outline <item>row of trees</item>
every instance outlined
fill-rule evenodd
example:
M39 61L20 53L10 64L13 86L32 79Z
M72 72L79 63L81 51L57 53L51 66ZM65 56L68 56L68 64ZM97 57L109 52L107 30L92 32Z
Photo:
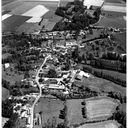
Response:
M112 92L112 91L108 93L108 96L112 98L117 99L119 100L121 104L126 103L126 96L122 96L118 91L118 93L116 92Z
M121 128L126 128L126 113L125 113L119 109L117 109L117 110L114 114L113 112L113 116L109 119L115 120L114 119L118 121L118 123L120 123L122 125Z

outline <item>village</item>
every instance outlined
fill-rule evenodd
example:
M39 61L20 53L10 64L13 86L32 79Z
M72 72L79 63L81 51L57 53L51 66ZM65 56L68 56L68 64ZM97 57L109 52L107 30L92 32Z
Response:
M42 0L42 5L38 5L39 1L35 1L34 5L32 1L25 1L20 7L22 11L23 4L25 7L30 6L33 8L25 12L22 12L22 16L26 18L26 22L21 27L22 32L19 33L18 26L16 32L3 32L2 43L2 127L5 128L95 128L126 128L126 60L127 56L126 51L126 39L125 41L126 28L113 26L116 24L112 25L101 24L104 18L117 14L119 10L115 10L118 4L113 5L111 11L109 9L109 2L101 0L95 0L95 2L86 0L63 1L59 0L47 2ZM124 1L119 4L121 16L125 16ZM3 22L7 20L6 17L11 17L12 13L5 16L2 20ZM49 22L46 18L45 14L49 13ZM36 16L38 9L40 9L39 13L40 17ZM49 26L53 26L52 30L48 30ZM53 23L52 19L57 21ZM13 1L12 4L10 8L13 7ZM44 13L44 17L40 14ZM34 14L30 17L32 12ZM28 33L29 30L33 32ZM28 26L24 28L27 24Z

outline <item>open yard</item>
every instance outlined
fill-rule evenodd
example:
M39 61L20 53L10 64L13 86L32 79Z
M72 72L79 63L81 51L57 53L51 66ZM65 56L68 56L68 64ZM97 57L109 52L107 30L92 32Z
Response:
M119 124L115 121L114 120L112 121L106 121L97 123L93 123L89 124L91 123L83 125L78 127L79 128L117 128L121 125Z
M56 123L60 123L64 121L60 119L59 120L60 109L61 111L64 107L63 102L58 99L56 99L53 97L45 98L45 96L41 98L40 97L39 101L36 106L35 109L34 113L37 114L35 113L40 113L40 114L42 121L41 120L43 126L46 122L47 124L48 119L50 122L51 123L54 117L55 121L56 119Z
M90 100L90 99L86 101L86 106L87 118L90 120L94 120L101 119L101 120L105 117L110 117L115 110L116 106L117 108L118 103L116 103L113 99L107 98L96 98L98 99L94 99Z

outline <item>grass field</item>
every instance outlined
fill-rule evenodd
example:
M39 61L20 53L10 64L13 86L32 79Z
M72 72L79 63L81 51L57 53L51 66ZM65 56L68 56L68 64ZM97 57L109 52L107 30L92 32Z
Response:
M82 108L81 101L82 103L83 99L76 99L68 100L66 101L67 109L67 115L66 119L67 117L68 126L71 127L72 125L84 123L90 121L98 120L102 120L106 118L104 117L109 117L112 113L113 110L114 112L116 105L117 107L117 103L113 101L113 99L105 97L100 97L98 98L91 98L85 99L87 112L87 118L83 118L82 113Z
M81 86L79 85L83 85L90 88L91 90L99 92L106 92L107 93L112 91L115 92L119 92L122 94L120 95L126 96L126 88L125 87L121 87L121 86L112 82L101 78L95 77L94 78L90 78L88 79L84 78L82 82L76 81L75 80L75 84Z
M39 32L37 31L41 30L42 27L37 24L39 23L26 23L25 21L25 23L19 26L16 30L17 33L21 33L24 32L28 34L28 33Z
M16 1L14 0L2 0L2 6L3 6L10 3Z
M116 121L112 120L113 121L106 121L97 123L93 123L89 124L91 123L87 124L77 127L80 128L118 128L120 126Z
M83 118L81 110L82 107L81 102L84 100L80 99L71 99L73 100L68 100L66 101L67 109L67 116L68 124L69 128L71 125L78 124L85 122L86 120L87 119Z
M109 5L103 5L102 10L107 11L121 12L124 13L126 12L126 7L121 6Z
M126 38L126 32L124 32L122 33L116 34L114 35L115 39L116 42L122 46L122 47L125 51L126 53L126 43L127 45Z
M97 119L96 120L100 118L101 119L103 119L105 117L110 117L115 110L115 108L116 108L118 104L117 103L112 100L114 99L106 98L99 98L97 99L88 100L87 99L86 104L87 117L90 121L91 120Z
M105 0L105 2L112 3L122 3L123 0Z
M64 106L62 101L58 100L60 99L44 98L46 97L42 98L44 97L40 98L38 103L37 104L35 108L34 114L35 112L35 114L40 112L42 113L41 116L42 120L42 124L43 126L46 122L47 124L48 118L51 122L53 118L55 118L57 123L63 122L64 121L58 118L59 116L60 110L62 110Z
M98 26L111 27L122 28L126 28L126 21L122 18L124 17L115 18L117 19L109 18L103 17L105 18L103 18L96 24L94 25Z
M9 97L10 95L9 94L9 90L3 87L2 88L2 99L3 101Z

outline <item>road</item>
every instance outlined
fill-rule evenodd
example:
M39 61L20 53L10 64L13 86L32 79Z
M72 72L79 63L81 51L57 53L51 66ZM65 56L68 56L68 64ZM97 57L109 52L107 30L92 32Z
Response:
M46 62L47 60L50 56L50 55L46 57L45 57L44 61L37 72L35 80L37 82L39 89L40 93L39 91L39 94L33 104L30 110L31 115L30 116L30 120L31 120L30 124L30 128L33 128L34 122L34 109L36 104L41 97L42 95L42 87L39 83L38 80L38 76L41 69L42 71L42 68Z

